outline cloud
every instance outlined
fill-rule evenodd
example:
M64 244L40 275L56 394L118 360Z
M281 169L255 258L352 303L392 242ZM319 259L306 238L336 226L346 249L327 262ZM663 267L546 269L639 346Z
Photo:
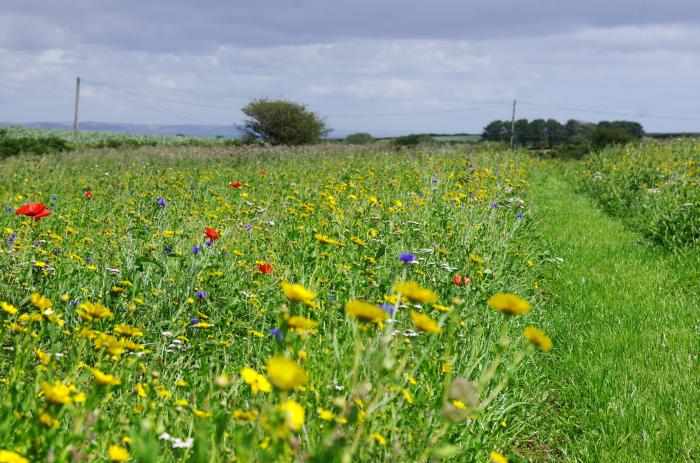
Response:
M0 16L0 74L7 78L0 90L0 120L70 120L75 76L85 79L81 109L84 120L135 122L201 122L229 124L243 119L239 109L254 97L283 97L307 103L339 131L364 130L374 133L479 131L490 118L509 118L512 98L523 101L517 110L521 116L593 119L616 118L605 113L698 117L687 102L700 97L696 83L700 75L700 27L691 21L700 6L694 2L660 2L575 2L547 1L437 2L393 1L324 2L313 0L262 2L233 9L230 3L207 1L136 2L111 0L62 2L6 0ZM699 128L700 122L645 118L645 127L660 130ZM600 113L565 111L554 107L600 108ZM543 103L551 107L528 106L526 102Z

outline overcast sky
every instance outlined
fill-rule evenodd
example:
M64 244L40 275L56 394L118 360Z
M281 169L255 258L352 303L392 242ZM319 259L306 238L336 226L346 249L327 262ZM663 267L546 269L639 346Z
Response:
M239 108L255 97L285 98L306 103L341 134L362 130L378 135L417 132L479 132L490 119L509 119L513 98L518 100L517 117L594 120L635 119L649 131L700 130L700 0L261 0L242 2L233 0L0 0L0 121L72 121L75 77L82 77L81 120L106 122L231 124L243 121Z

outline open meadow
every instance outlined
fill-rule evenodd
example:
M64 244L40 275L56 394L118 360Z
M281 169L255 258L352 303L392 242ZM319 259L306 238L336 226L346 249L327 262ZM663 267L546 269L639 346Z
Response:
M333 145L293 148L168 146L11 157L0 162L1 243L0 250L0 462L133 461L145 462L294 461L332 462L371 461L697 461L700 450L694 436L699 424L697 272L699 143L649 143L604 151L582 162L543 161L493 145L429 146L411 150ZM624 223L606 215L597 204L625 217Z

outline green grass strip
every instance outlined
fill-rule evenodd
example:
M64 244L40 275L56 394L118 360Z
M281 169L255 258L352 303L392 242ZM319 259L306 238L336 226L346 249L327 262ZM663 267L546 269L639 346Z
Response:
M553 255L563 258L563 263L552 274L546 290L551 294L542 317L542 324L555 340L555 355L535 361L533 376L546 383L545 400L530 413L537 417L537 440L522 452L537 461L610 462L663 462L700 461L700 366L698 361L700 333L700 293L687 290L697 286L689 269L662 252L642 245L640 236L624 228L621 222L606 215L587 197L576 193L561 169L548 163L533 170L531 201L543 227L542 233Z

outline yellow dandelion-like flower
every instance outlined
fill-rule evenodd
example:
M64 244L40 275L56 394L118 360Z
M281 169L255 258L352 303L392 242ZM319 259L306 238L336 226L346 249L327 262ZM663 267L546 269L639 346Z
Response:
M106 374L96 368L92 368L91 371L93 375L99 384L105 386L113 385L117 385L122 384L120 380L114 376L110 374Z
M49 428L55 428L59 426L59 421L47 412L42 412L39 417L39 422L43 425Z
M507 315L515 315L528 313L531 309L531 304L516 295L507 293L497 293L489 298L488 303L491 307Z
M115 327L114 332L120 335L128 337L142 337L144 336L143 332L139 329L125 324L120 324Z
M545 334L543 330L533 326L529 326L525 328L523 333L525 338L530 342L540 348L542 351L547 352L551 351L553 344L551 338Z
M397 284L395 291L414 302L421 303L434 303L438 301L438 297L434 292L429 289L421 288L417 282L413 281L407 281Z
M411 318L415 326L420 330L429 333L439 333L443 331L436 321L427 315L415 311L411 311Z
M43 363L48 364L51 360L51 356L48 354L37 348L36 350L35 348L35 355L38 360Z
M291 390L308 383L308 375L301 366L294 361L281 356L276 356L269 359L267 366L268 375L271 383L276 387L283 390Z
M241 376L246 383L250 386L252 391L254 395L260 392L271 392L271 386L267 379L262 375L257 372L253 369L248 367L244 367L240 372Z
M301 316L292 316L288 318L287 317L286 321L290 328L295 332L301 334L313 334L317 332L316 327L318 326L318 322Z
M135 390L138 396L143 398L147 397L147 392L143 384L141 383L137 383L135 387Z
M469 254L469 260L477 264L483 264L485 260L473 254Z
M127 461L131 457L127 449L121 446L117 445L111 445L108 449L108 454L110 461L119 462Z
M490 461L492 463L508 463L508 461L505 456L504 456L500 453L495 451L491 451L489 455Z
M387 442L385 437L377 433L373 433L369 435L370 439L383 446L385 446Z
M4 302L0 302L0 308L5 312L11 315L18 313L18 309L11 304L8 303L3 301Z
M279 410L284 414L285 424L291 431L299 431L305 422L305 415L304 408L299 403L291 399L284 402L279 405Z
M37 293L33 293L30 297L30 302L36 307L42 311L42 312L53 307L53 303L49 299L44 296Z
M258 412L255 410L235 410L233 414L233 418L242 421L255 421L258 417Z
M208 418L212 416L212 413L192 407L192 411L195 415L196 417L201 419Z
M0 450L0 463L29 463L29 460L23 457L19 454L13 451L5 450Z
M349 315L364 321L375 323L379 323L388 319L388 313L377 306L371 303L355 300L346 302L345 311Z
M77 314L82 318L87 321L92 321L96 319L100 319L109 317L113 317L113 313L109 308L105 307L98 303L85 302L78 306Z
M42 390L47 401L55 404L64 405L76 402L82 402L86 399L84 393L76 392L75 386L65 384L58 380L57 380L52 384L44 381L41 385Z
M282 288L285 295L290 301L299 302L305 302L313 300L316 296L316 293L310 291L298 284L291 284L286 282L282 284Z

